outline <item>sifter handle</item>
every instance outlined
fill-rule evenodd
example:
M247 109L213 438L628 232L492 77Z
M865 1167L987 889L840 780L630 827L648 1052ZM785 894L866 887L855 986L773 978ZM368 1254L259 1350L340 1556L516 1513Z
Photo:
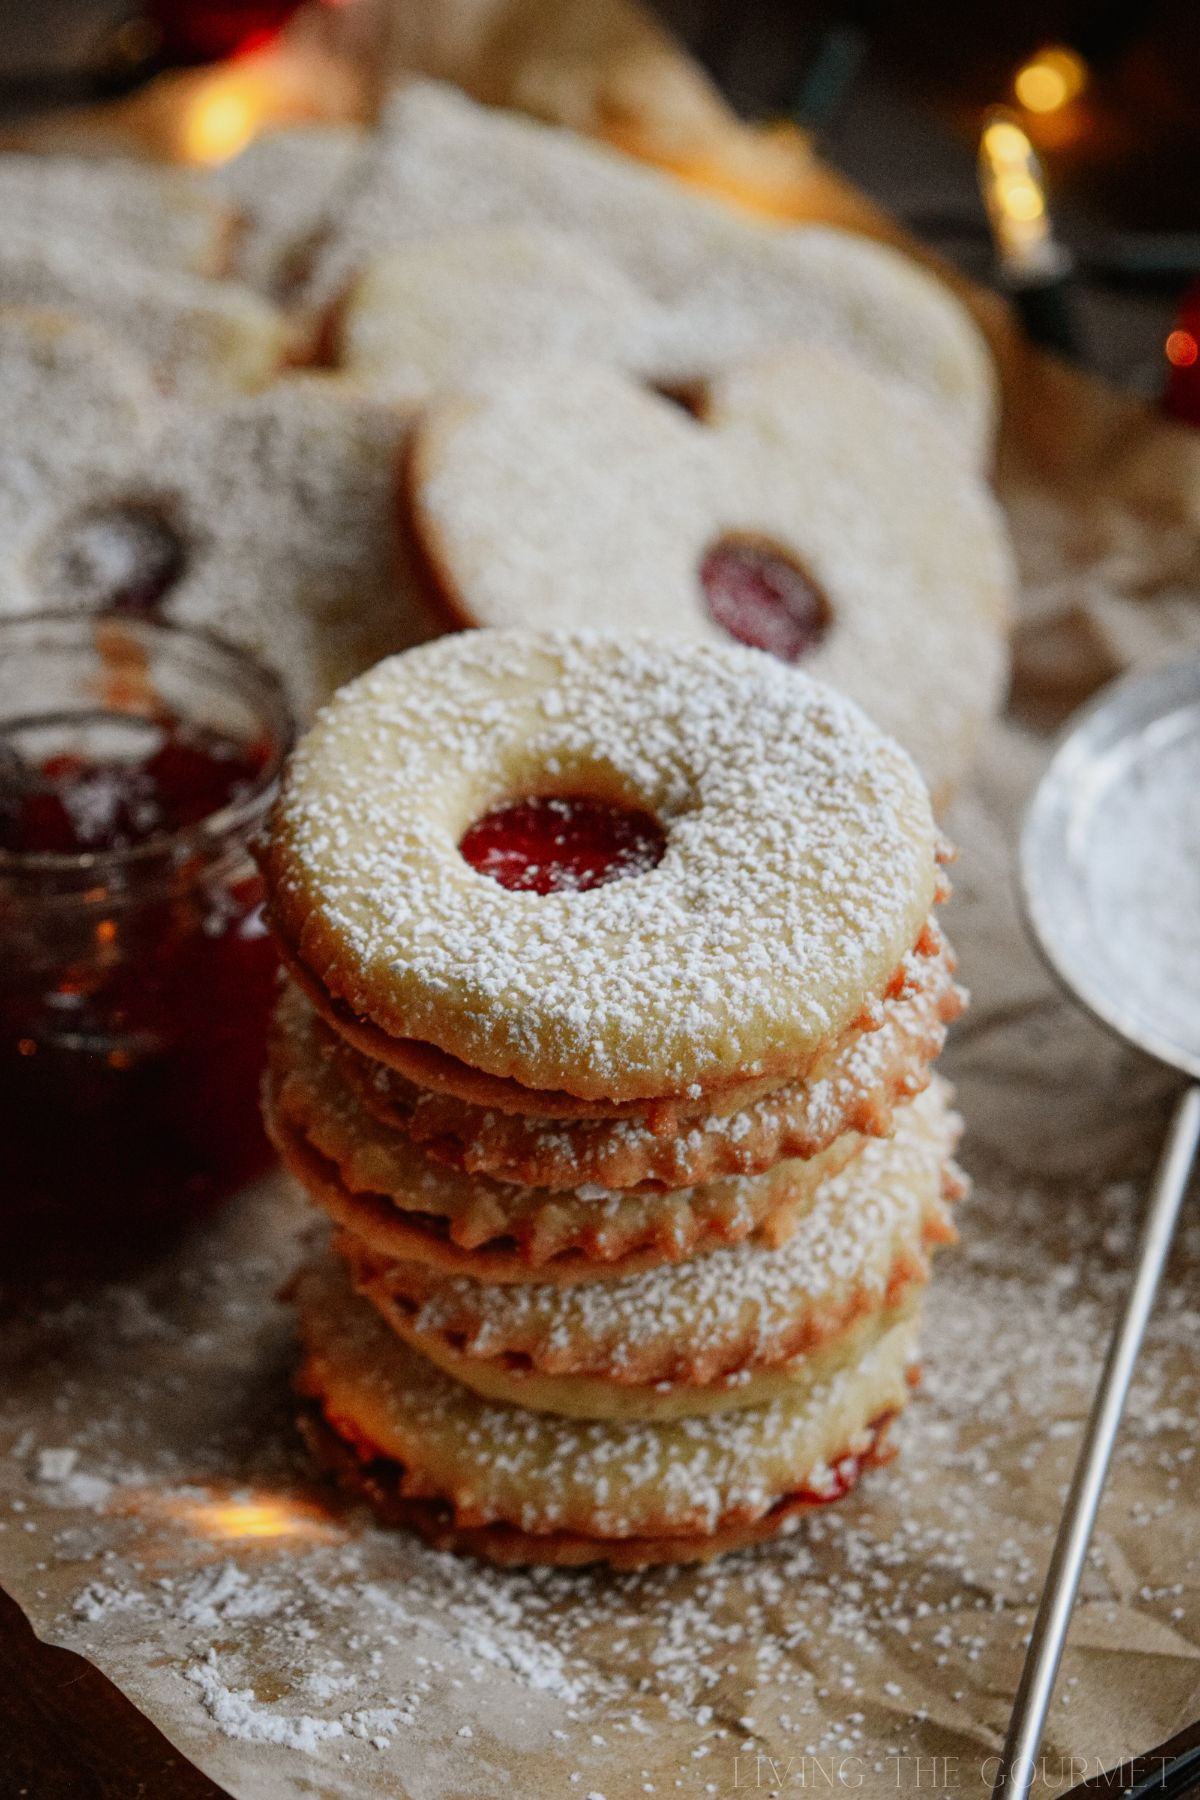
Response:
M1024 1664L998 1772L992 1791L994 1800L1027 1800L1036 1773L1037 1759L1083 1567L1135 1364L1151 1313L1200 1138L1200 1085L1190 1084L1179 1096L1152 1184L1129 1292L1112 1336L1068 1494Z

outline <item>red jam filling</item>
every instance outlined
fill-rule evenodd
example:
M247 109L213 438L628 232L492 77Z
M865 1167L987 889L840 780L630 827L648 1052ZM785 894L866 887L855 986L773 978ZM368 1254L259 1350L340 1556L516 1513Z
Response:
M767 542L748 537L729 536L720 540L704 555L698 575L709 614L716 624L738 642L764 650L787 662L796 662L819 646L829 629L831 614L825 597L800 566Z
M813 1505L839 1502L853 1492L865 1472L891 1460L893 1453L887 1442L888 1428L895 1414L887 1411L874 1419L867 1428L871 1435L870 1444L857 1452L848 1452L831 1465L826 1482L819 1488L799 1489L794 1497Z
M546 894L565 891L583 892L623 878L644 873L658 865L666 849L666 835L656 820L647 812L582 797L546 796L515 802L493 809L468 829L458 848L471 867L511 890Z
M830 1468L828 1481L819 1488L809 1488L798 1490L798 1497L810 1504L819 1505L835 1503L843 1499L857 1487L865 1468L869 1466L867 1457L847 1453Z
M65 1261L120 1254L174 1231L191 1212L232 1191L270 1165L257 1100L278 957L262 918L262 885L242 845L227 850L223 834L209 847L175 836L254 791L274 751L269 742L242 744L169 718L152 720L106 713L24 726L20 748L0 735L0 851L96 854L94 881L60 905L53 871L13 877L15 954L0 961L0 1141L5 1145L5 1206L0 1211L0 1257ZM145 847L150 863L106 863L104 855Z

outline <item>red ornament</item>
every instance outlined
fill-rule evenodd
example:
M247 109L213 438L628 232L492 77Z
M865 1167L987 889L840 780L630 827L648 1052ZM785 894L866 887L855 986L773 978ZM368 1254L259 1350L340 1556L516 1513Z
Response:
M1196 283L1185 295L1173 327L1166 340L1165 348L1168 370L1162 401L1163 409L1169 417L1194 426L1200 426L1200 283Z
M149 0L147 13L160 32L160 54L164 61L175 64L191 64L215 61L258 48L275 37L298 7L298 0Z

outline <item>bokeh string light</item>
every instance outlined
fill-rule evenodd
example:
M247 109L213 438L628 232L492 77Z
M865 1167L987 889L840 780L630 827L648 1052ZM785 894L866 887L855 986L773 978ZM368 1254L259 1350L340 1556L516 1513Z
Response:
M1067 106L1081 94L1088 84L1089 74L1086 62L1077 52L1065 46L1055 45L1042 48L1018 70L1013 83L1015 97L1023 108L1036 115L1052 114Z

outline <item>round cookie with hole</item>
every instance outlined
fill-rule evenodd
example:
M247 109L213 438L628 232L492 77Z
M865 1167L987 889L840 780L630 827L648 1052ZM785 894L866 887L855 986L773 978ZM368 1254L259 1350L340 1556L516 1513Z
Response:
M605 261L660 307L665 325L654 378L669 388L695 382L762 348L801 343L837 351L887 383L923 396L940 414L972 466L985 464L996 412L996 378L987 344L967 311L945 282L894 248L828 225L769 225L597 141L498 107L480 106L446 83L409 81L388 100L352 181L328 210L315 249L305 298L322 309L383 253L401 243L415 247L446 232L448 220L460 232L518 226L561 231L589 257Z
M146 367L137 356L95 324L53 309L0 305L0 612L19 609L21 588L11 551L49 495L74 483L121 469L130 457L147 453L163 429L163 408Z
M882 1411L820 1475L819 1486L801 1488L779 1500L760 1517L727 1522L708 1532L613 1537L560 1529L529 1531L510 1523L466 1524L449 1501L419 1493L420 1481L402 1462L388 1456L342 1417L335 1429L315 1398L305 1398L297 1420L301 1435L318 1461L354 1501L367 1505L384 1528L416 1531L432 1547L505 1567L543 1566L576 1568L603 1563L615 1568L636 1569L665 1564L702 1564L723 1555L790 1534L808 1516L850 1494L864 1474L891 1461L896 1453L889 1434L895 1411ZM911 1382L919 1373L914 1363L907 1372Z
M798 349L736 370L703 391L699 419L610 369L513 369L431 405L416 425L407 463L406 500L415 546L433 602L457 625L600 629L753 644L843 689L912 753L939 803L946 800L968 765L981 728L1000 703L1007 677L1006 622L1015 579L999 508L934 415L917 400L827 351Z
M119 451L95 441L86 457L71 454L80 432L46 446L40 421L52 395L69 411L71 388L39 368L31 369L22 391L35 399L13 423L7 456L0 453L0 517L4 517L7 464L29 443L14 490L20 503L0 554L0 610L118 610L216 631L256 653L282 677L298 714L309 715L335 688L380 657L428 635L432 626L420 607L395 527L394 490L409 420L406 410L330 376L295 374L262 392L200 407L155 408L145 430L123 430ZM0 368L7 351L0 333Z
M345 688L323 712L290 763L263 858L273 926L306 985L365 1021L382 1049L415 1041L471 1070L528 1088L614 1102L699 1098L751 1082L802 1078L854 1024L875 1025L940 892L940 839L913 763L845 697L753 649L639 637L492 630L443 639L389 660ZM490 855L517 851L540 871L531 887L500 879L464 850L482 832ZM559 869L562 831L583 814L587 824L562 882L541 877Z

